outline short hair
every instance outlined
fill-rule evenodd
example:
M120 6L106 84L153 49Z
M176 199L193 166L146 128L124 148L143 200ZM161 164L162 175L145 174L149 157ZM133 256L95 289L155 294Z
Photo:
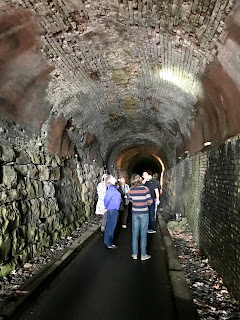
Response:
M107 187L112 184L111 181L111 180L113 176L112 175L108 175L105 179L105 186Z
M134 173L131 177L131 185L134 187L140 186L142 184L142 180L140 176L141 175L135 174Z
M158 179L159 179L159 174L158 173L154 173L153 176L153 178Z
M147 174L152 176L152 171L150 170L145 170L142 172L147 172Z

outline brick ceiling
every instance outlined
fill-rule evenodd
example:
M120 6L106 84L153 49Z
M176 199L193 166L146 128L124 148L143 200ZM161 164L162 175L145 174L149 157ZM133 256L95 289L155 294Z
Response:
M106 153L108 149L117 144L124 146L139 141L147 141L164 149L174 149L181 141L183 134L189 134L191 122L196 114L196 103L204 94L200 79L206 67L215 57L219 45L225 41L226 33L224 26L226 18L236 1L230 0L194 0L190 1L176 0L96 0L5 0L5 3L21 10L29 9L43 29L42 37L42 53L53 68L47 91L47 100L52 104L52 113L61 114L67 119L71 119L75 129L70 132L71 139L78 143L80 135L87 131L96 136L101 143L102 152Z

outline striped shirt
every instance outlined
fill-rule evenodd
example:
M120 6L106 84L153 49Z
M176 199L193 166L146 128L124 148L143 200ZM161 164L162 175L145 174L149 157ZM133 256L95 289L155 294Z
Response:
M130 188L129 195L129 199L132 203L132 213L135 214L147 214L148 212L148 206L152 204L154 202L153 201L150 194L149 188L145 186L141 185L139 186Z

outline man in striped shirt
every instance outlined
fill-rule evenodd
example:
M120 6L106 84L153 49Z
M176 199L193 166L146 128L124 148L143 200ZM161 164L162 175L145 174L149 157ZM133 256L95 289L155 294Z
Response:
M140 176L134 173L131 178L131 186L129 193L129 199L132 203L132 258L137 260L138 250L138 243L139 233L140 231L141 260L146 260L152 257L146 253L147 239L147 234L149 219L149 213L148 206L152 204L153 200L151 197L148 187L142 185L142 180Z

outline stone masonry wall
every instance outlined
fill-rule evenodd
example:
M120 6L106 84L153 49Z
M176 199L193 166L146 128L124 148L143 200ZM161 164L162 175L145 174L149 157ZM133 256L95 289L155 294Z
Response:
M76 159L62 159L44 152L27 152L15 147L1 144L0 147L0 276L7 274L17 266L22 264L30 259L39 252L48 247L59 238L68 235L76 228L81 225L92 212L96 198L96 184L98 183L99 177L103 172L102 168L93 165L85 164L81 165Z
M209 258L216 269L223 277L225 283L238 299L240 298L240 266L239 262L240 258L240 213L239 209L240 187L240 136L228 140L218 148L199 153L191 158L187 158L165 174L165 195L171 207L171 211L178 212L187 217L192 229L195 238L201 249ZM176 186L181 185L181 190ZM179 179L181 183L175 183ZM183 202L183 206L178 204Z

